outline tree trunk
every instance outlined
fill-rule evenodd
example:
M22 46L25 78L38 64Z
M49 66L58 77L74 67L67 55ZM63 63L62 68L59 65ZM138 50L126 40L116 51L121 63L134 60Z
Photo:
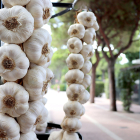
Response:
M109 82L109 86L110 100L110 110L113 111L117 111L116 102L116 96L115 81L115 75L114 70L115 60L111 58L108 62L108 68Z
M96 74L96 66L94 65L92 65L92 78L91 76L92 80L91 78L92 83L91 81L90 92L90 102L93 103L94 103L95 93L95 88Z

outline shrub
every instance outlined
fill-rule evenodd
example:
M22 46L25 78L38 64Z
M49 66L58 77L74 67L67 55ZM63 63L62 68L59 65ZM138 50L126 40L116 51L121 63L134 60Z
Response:
M105 79L104 85L105 95L106 93L106 98L109 99L109 79Z
M60 91L66 91L66 86L67 88L66 84L60 84Z

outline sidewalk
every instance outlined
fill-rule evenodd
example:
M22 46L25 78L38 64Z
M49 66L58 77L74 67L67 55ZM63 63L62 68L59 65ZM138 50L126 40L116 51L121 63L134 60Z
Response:
M136 105L132 105L131 111L135 112L133 113L127 113L122 110L122 103L118 100L117 103L118 112L113 112L109 111L109 100L102 98L96 98L95 100L95 104L90 104L89 102L83 105L85 106L86 112L84 116L82 116L81 120L82 124L82 128L78 131L82 134L84 140L140 140L140 106ZM59 92L50 89L46 96L45 96L48 100L46 107L49 111L50 116L49 117L50 121L61 124L62 119L65 115L63 111L63 106L67 101L68 100L65 92Z

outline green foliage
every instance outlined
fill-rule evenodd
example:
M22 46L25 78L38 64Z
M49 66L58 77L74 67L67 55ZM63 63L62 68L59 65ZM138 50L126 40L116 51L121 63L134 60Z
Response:
M53 84L55 85L51 85L51 88L55 90L57 90L58 86L60 85L58 84Z
M65 84L60 84L60 91L66 91L67 85Z
M106 98L109 99L109 79L105 79L104 85L105 95L106 93Z
M62 77L61 75L61 81L60 79L61 84L65 84L66 83L65 76L64 74Z

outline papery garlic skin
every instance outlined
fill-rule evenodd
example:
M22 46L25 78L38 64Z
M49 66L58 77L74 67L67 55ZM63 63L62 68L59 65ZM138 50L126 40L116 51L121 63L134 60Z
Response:
M27 91L20 85L13 82L6 82L5 84L0 86L0 112L2 113L6 113L11 116L14 117L18 117L23 114L28 110L29 106L28 102L29 98L29 95Z
M90 59L93 55L94 54L93 50L93 46L91 45L83 45L83 47L80 53L81 54L82 54L85 60L85 61Z
M67 57L66 62L69 69L81 69L82 68L84 63L84 59L82 55L80 54L71 54Z
M17 81L15 80L23 78L26 74L29 66L29 61L25 54L18 45L13 44L10 44L0 47L0 66L1 64L0 71L0 76L2 76L5 80L10 81Z
M78 118L64 118L64 119L61 124L62 129L68 132L69 133L74 133L78 131L82 126L82 125Z
M86 27L92 27L96 21L96 17L95 17L94 13L89 11L90 12L84 11L82 12L80 12L77 16L78 22Z
M70 37L76 37L80 39L82 39L83 38L85 33L85 29L83 25L81 24L74 24L70 26L68 30L68 35L69 33Z
M65 77L65 81L66 80L68 85L75 83L77 84L81 84L83 82L84 74L83 72L77 69L72 69L74 70L70 70L66 73Z
M34 63L38 65L44 65L51 60L53 53L51 46L50 47L52 39L50 35L47 30L40 28L35 30L34 31L32 35L27 41L23 43L24 50L26 54L30 61L30 62Z
M52 15L52 4L50 0L30 0L30 1L26 6L27 10L31 13L34 18L34 24L35 28L39 28L41 27L48 22Z
M81 71L85 74L89 73L92 67L92 63L89 61L85 61L85 62L82 68L81 67Z
M79 53L82 49L82 42L79 38L75 37L73 37L69 39L67 43L67 46L70 52L73 53Z
M79 102L75 101L68 101L68 102L64 104L63 109L65 113L66 117L71 118L80 118L81 114L83 113L83 109L81 104Z
M89 87L91 84L91 76L86 74L85 76L84 74L84 78L82 84L85 88L86 90L88 86Z
M1 133L0 138L2 140L19 140L20 138L20 127L19 125L14 118L8 116L4 114L0 113L0 135Z
M3 5L5 6L10 5L6 8L9 8L16 5L20 5L23 6L27 4L30 0L2 0Z
M20 6L13 6L12 8L8 9L4 8L0 10L0 40L1 40L6 43L8 43L19 44L24 42L30 37L33 32L34 26L34 20L32 16L24 7Z
M39 131L45 131L47 127L47 122L46 122L42 124L38 124L36 127L36 130Z
M32 101L41 99L44 94L47 85L46 84L46 71L43 67L35 65L33 65L35 66L30 68L32 69L29 69L26 75L23 79L23 85L28 92L29 94L29 101Z
M96 39L96 33L94 28L89 28L85 30L85 34L83 38L83 41L88 44L93 44L95 39Z
M34 130L34 128L35 128L37 124L42 124L46 122L48 116L48 112L47 109L46 109L41 101L33 101L35 102L30 102L29 104L29 108L27 112L19 117L17 119L18 123L20 126L20 131L23 133L28 133L30 131Z
M51 60L49 62L45 63L46 64L41 66L46 69L50 66L51 62Z
M36 133L32 131L29 132L25 134L21 133L20 138L19 140L38 140L36 136Z
M90 96L89 92L86 90L85 89L84 95L82 99L81 101L80 99L80 103L83 104L84 104L89 100Z
M96 29L95 30L95 31L99 30L99 26L97 22L97 21L93 24L92 28Z
M43 97L39 100L45 105L47 102L47 98Z
M50 136L49 136L48 140L62 140L64 132L65 131L61 130L59 131L55 131L51 132Z
M66 130L63 135L63 136L62 140L79 140L79 138L77 133L68 133Z

